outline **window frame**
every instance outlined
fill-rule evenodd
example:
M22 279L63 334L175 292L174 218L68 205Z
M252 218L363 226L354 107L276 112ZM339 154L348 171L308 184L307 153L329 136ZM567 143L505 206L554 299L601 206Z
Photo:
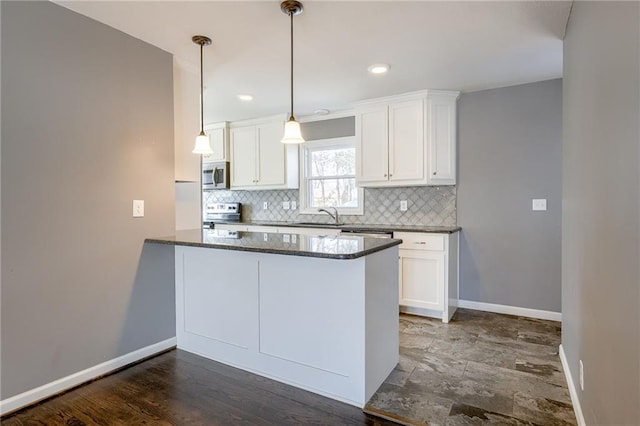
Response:
M311 207L308 203L308 182L310 179L309 169L310 165L310 152L322 149L332 148L336 149L343 148L355 148L355 136L315 140L306 142L300 146L299 155L300 166L299 171L300 178L299 197L299 214L306 214L324 215L326 213L319 213L318 209L324 207ZM364 215L364 188L356 186L358 201L358 207L341 207L337 208L339 215ZM353 176L355 180L355 173Z

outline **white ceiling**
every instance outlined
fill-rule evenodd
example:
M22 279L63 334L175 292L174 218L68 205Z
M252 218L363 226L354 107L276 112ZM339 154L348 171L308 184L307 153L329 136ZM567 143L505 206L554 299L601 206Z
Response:
M473 91L562 77L562 41L571 3L567 1L464 2L394 1L303 1L305 13L294 18L295 40L295 110L297 116L308 115L321 108L333 111L347 108L352 101L428 88ZM104 23L174 54L177 61L198 73L199 65L199 47L191 42L191 35L202 34L212 38L213 45L205 48L205 122L228 121L285 113L289 110L289 18L280 11L280 1L71 1L57 1L62 5ZM368 75L367 66L378 61L392 66L387 76ZM250 104L236 99L239 93L251 93L255 99Z

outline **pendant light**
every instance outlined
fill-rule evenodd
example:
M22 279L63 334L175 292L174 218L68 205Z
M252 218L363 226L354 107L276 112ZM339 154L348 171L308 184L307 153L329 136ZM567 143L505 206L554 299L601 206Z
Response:
M300 144L305 142L301 135L300 124L295 120L293 104L293 17L302 13L303 7L299 1L295 0L286 0L281 3L281 11L290 16L290 36L291 56L290 79L290 91L291 109L289 119L285 124L284 135L281 142L285 144Z
M195 154L205 155L214 153L210 145L209 137L204 133L203 92L203 46L211 44L211 39L205 36L199 35L192 36L192 41L200 46L200 115L201 129L200 134L196 137L195 146L192 152Z

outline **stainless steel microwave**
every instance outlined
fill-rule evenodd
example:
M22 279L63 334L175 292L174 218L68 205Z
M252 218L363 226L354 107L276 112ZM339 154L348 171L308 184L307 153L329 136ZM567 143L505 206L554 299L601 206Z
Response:
M229 172L229 162L216 162L212 163L203 163L202 168L202 184L204 190L225 189L229 188L230 175Z

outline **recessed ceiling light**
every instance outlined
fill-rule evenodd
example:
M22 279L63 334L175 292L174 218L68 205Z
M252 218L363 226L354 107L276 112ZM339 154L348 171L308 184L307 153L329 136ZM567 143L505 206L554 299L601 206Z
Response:
M378 75L387 73L390 67L388 64L384 64L380 63L378 64L374 64L368 67L368 71L373 74L377 74Z
M331 112L327 109L318 109L314 111L315 116L316 115L327 115Z
M239 100L247 102L253 100L253 96L248 94L240 94L236 96L238 97Z

